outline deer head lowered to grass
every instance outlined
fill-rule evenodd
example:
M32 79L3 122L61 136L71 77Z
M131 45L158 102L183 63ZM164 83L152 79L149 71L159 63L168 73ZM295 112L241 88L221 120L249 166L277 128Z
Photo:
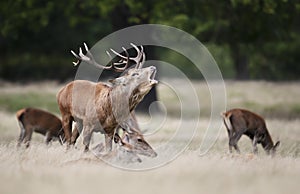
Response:
M112 161L114 160L119 162L120 161L125 163L129 163L142 162L141 158L138 156L136 151L132 145L123 141L120 136L116 133L114 137L114 141L116 144L116 149L110 152L105 152L105 148L103 143L101 143L95 146L92 150L97 157L104 159L108 161Z
M79 56L72 51L73 55L79 60L73 64L77 65L82 60L99 68L108 69L113 69L117 71L124 71L127 67L130 61L134 61L136 65L134 68L130 69L122 76L112 80L110 85L102 82L96 83L84 80L75 80L68 84L59 91L57 95L57 100L62 116L62 123L68 145L74 144L81 131L83 131L83 142L86 152L89 148L92 132L102 132L105 136L105 144L107 151L111 151L112 147L112 139L117 128L129 119L131 113L144 97L157 82L154 78L157 69L153 66L142 68L142 66L145 60L145 54L143 51L143 47L139 48L133 44L131 44L137 52L137 57L129 57L129 55L125 48L121 48L125 51L126 57L120 54L111 49L115 54L121 58L121 61L117 63L111 63L110 66L104 66L97 63L85 43L84 45L87 53L84 55L81 48L79 50ZM76 122L74 132L71 136L72 131L71 126L73 121ZM152 156L156 156L154 150L150 147L152 151Z
M226 112L222 113L223 120L225 125L227 129L229 140L229 150L232 154L232 147L234 147L237 152L240 153L240 151L237 144L239 140L243 134L247 136L252 140L253 150L255 154L258 152L257 148L257 144L261 144L267 154L270 154L274 155L276 151L276 148L280 145L280 141L278 141L274 144L270 135L267 129L265 121L262 117L254 113L247 110L241 109L233 109Z

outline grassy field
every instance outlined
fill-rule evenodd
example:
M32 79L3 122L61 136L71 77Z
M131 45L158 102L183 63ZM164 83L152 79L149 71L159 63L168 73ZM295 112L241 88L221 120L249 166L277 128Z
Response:
M56 103L55 95L62 85L51 83L29 84L25 86L5 83L1 83L0 92L0 193L20 193L25 194L46 193L70 193L74 194L87 193L203 193L273 193L299 193L300 167L300 83L240 82L227 81L227 108L241 107L250 109L266 117L267 124L274 141L280 140L281 144L278 150L278 154L273 158L266 155L260 146L258 156L251 154L251 143L247 137L242 137L239 143L242 154L228 154L228 143L226 131L223 126L216 142L206 155L199 156L199 148L209 123L210 105L209 90L204 82L194 82L193 85L198 95L201 108L201 116L199 120L199 125L195 125L198 119L192 116L187 119L181 120L176 117L179 109L178 98L170 89L163 85L158 87L159 97L167 110L168 118L161 122L159 117L150 118L144 115L138 116L142 129L148 129L146 138L159 154L167 156L182 145L189 143L188 147L176 158L161 166L150 170L138 171L123 170L94 159L95 158L91 153L87 154L82 153L82 142L80 138L77 145L78 149L74 149L67 151L55 141L49 148L43 144L43 136L33 134L32 146L28 149L16 149L16 140L19 134L17 123L14 115L16 110L28 106L43 108L59 115ZM142 157L143 161L141 167L152 162L159 162L158 159L151 159ZM184 134L178 138L174 137L178 131L178 126L184 126ZM95 134L93 144L103 140L103 135ZM189 109L191 116L196 110L191 101ZM165 142L173 146L168 150L161 149ZM186 96L180 96L181 99L190 100L189 94L185 92ZM175 84L179 89L184 90L185 86L179 83ZM87 157L92 160L80 160ZM189 134L193 135L191 143ZM195 127L197 132L192 134ZM150 130L157 127L155 131Z

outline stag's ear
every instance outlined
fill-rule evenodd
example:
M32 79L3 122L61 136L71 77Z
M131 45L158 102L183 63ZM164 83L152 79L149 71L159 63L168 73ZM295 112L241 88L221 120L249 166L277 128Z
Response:
M273 149L275 149L280 145L280 141L277 141L273 147Z
M111 83L114 85L118 85L122 83L124 83L125 78L123 77L119 77L115 79L111 79L107 81Z

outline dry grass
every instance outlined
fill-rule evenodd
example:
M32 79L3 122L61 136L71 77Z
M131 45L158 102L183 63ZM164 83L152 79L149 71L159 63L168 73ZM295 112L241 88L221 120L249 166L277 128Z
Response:
M139 172L118 169L95 159L92 154L82 154L81 138L77 144L78 149L67 151L55 141L49 148L43 144L43 137L35 134L30 149L16 149L16 141L19 131L14 114L1 110L0 115L0 184L0 193L20 193L24 194L47 193L127 193L247 193L292 193L298 193L300 176L300 120L294 116L274 117L267 117L267 124L274 140L280 139L282 143L275 158L267 157L259 146L259 156L251 155L251 142L244 136L239 143L242 153L241 155L231 155L227 153L227 135L223 127L216 142L208 154L200 157L198 153L200 145L209 121L208 117L201 117L196 133L187 150L174 160L158 168ZM290 112L290 107L299 103L299 84L279 84L260 82L247 82L240 83L230 82L227 87L229 99L229 107L241 106L248 107L246 102L251 101L263 106L252 106L254 110L264 113L267 106L277 106L286 100L288 104L286 113L295 115L295 112ZM168 117L165 121L140 115L139 119L143 129L148 129L146 139L153 145L160 155L167 155L175 150L170 149L167 153L159 148L166 142L173 143L174 148L179 147L182 142L186 143L193 131L196 122L195 118L186 119L181 122L177 117ZM202 100L202 109L208 109L204 102L209 102L204 83L194 83L197 92ZM172 107L175 101L161 86L160 90L162 100L167 99L166 107L171 111L177 111L176 105ZM24 92L20 87L16 90L4 86L1 90L8 94ZM54 95L59 87L54 84L45 90ZM35 92L44 88L33 85L25 89ZM103 135L94 134L94 145L103 139ZM152 162L157 162L158 159L149 159L142 157L144 163L139 165L148 164ZM178 133L183 133L180 137L176 138L176 128ZM290 93L287 97L283 93ZM264 107L264 100L268 101ZM243 92L245 87L247 87L247 91ZM181 124L184 128L178 128ZM155 128L159 130L150 131Z

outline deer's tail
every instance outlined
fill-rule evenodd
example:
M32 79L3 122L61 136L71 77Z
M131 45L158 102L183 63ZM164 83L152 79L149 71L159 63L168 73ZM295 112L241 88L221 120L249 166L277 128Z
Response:
M23 120L25 112L26 112L26 109L19 109L21 110L17 111L16 115L19 125L22 131L23 130L24 130Z
M230 118L232 115L232 113L230 112L222 112L221 115L223 118L223 120L225 125L228 130L232 130L233 129Z

